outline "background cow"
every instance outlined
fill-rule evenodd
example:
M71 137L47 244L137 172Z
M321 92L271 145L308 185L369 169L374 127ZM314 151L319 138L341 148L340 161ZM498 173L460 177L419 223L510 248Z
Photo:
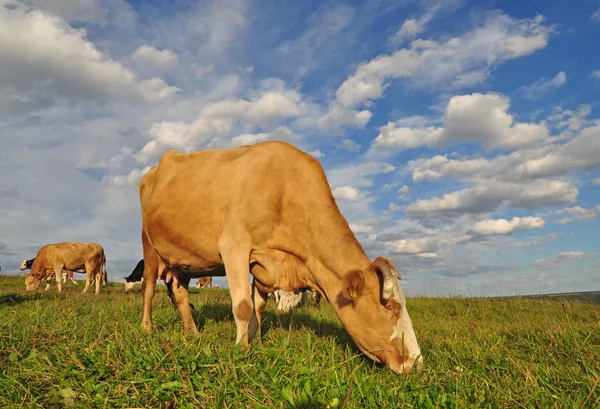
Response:
M212 286L212 277L210 276L206 277L199 277L197 280L196 284L196 288L211 288Z
M33 291L38 289L42 280L44 280L53 273L59 278L63 270L74 271L85 271L86 275L86 285L83 292L87 292L92 282L96 283L96 294L99 293L101 282L106 280L107 276L106 265L106 258L102 246L92 243L63 242L45 246L40 249L31 266L31 273L25 274L25 283L28 291ZM60 293L62 290L61 280L57 278L57 289Z
M144 261L142 258L137 264L132 272L128 277L124 277L125 281L125 292L132 290L137 282L143 281Z
M75 286L79 284L74 280L73 275L73 271L63 269L62 274L62 283L66 283L68 277ZM23 271L27 269L31 269L35 258L28 260L22 260L20 267L20 270ZM53 270L49 270L44 280L46 283L45 291L49 290L51 279L56 277ZM81 273L85 273L85 270L78 270L77 272Z
M389 365L393 371L407 373L414 366L421 367L421 354L398 280L399 276L390 260L380 257L371 262L338 208L323 170L317 160L289 144L281 142L265 142L233 149L213 150L183 154L171 150L163 155L158 166L150 169L139 182L142 214L142 240L145 264L143 292L144 302L143 327L152 329L151 304L158 278L164 279L186 330L198 332L190 311L188 287L191 279L203 276L227 276L237 333L236 342L249 343L258 333L268 294L278 289L290 291L310 286L328 299L345 328L366 356ZM249 272L254 282L249 282Z
M312 301L317 309L320 309L321 294L319 292L312 289L303 289L298 291L288 291L278 290L273 294L277 294L276 301L278 304L277 310L280 312L286 312L290 311L301 303L306 305Z

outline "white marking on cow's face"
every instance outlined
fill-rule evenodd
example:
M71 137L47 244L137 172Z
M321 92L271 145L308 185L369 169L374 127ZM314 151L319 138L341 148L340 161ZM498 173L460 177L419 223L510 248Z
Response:
M129 291L133 289L136 283L137 282L125 282L125 291Z
M394 295L402 307L401 313L399 318L388 341L392 342L397 339L404 344L405 352L409 355L399 370L403 372L405 368L409 369L414 366L418 370L422 367L423 361L419 347L409 314L406 308L406 300L404 295L400 288L398 287Z
M28 268L26 266L27 260L22 260L20 267L21 272L22 271Z

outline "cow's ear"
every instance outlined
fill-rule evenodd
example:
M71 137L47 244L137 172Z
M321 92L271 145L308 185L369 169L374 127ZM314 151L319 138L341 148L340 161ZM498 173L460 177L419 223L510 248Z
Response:
M349 273L344 279L344 287L343 294L345 298L352 300L357 298L361 296L364 291L365 287L365 283L363 274L361 270L357 270Z

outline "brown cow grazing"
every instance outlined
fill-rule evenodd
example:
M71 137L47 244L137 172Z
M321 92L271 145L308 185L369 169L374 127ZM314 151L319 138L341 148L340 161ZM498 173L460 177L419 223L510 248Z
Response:
M62 283L66 283L68 277L75 286L79 284L74 280L73 275L73 271L63 269L62 274ZM27 259L22 260L20 267L20 270L23 271L27 269L31 269L32 264L35 260L35 258L27 260ZM49 291L51 279L55 277L54 270L50 269L44 280L46 281L45 291ZM76 272L86 273L83 269Z
M60 277L63 270L78 272L85 271L86 275L86 285L82 293L87 292L92 282L95 281L96 287L95 293L99 294L101 282L106 280L107 274L105 265L106 261L103 247L97 244L88 243L64 242L44 246L39 251L31 267L31 273L25 274L25 283L28 291L34 291L38 289L42 280L49 279L53 275ZM58 293L62 291L61 279L57 279L57 287Z
M196 288L212 288L212 277L208 276L210 277L199 277L197 280L196 284Z
M368 258L337 206L321 165L311 156L284 142L264 142L232 149L212 150L183 154L171 150L163 155L158 166L151 169L139 182L142 213L142 238L145 264L143 292L144 309L142 325L152 330L151 305L157 278L163 278L169 287L171 298L178 310L185 330L198 332L190 311L188 288L190 279L205 276L226 276L231 295L238 342L250 343L260 330L260 324L269 293L279 289L290 291L310 286L324 295L359 348L373 360L387 364L395 372L407 374L413 366L419 369L422 364L421 354L398 280L399 276L389 259L380 257L373 261ZM255 278L250 285L249 272Z

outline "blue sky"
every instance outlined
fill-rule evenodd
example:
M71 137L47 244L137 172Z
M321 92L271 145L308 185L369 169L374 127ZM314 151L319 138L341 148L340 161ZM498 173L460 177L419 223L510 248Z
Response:
M490 295L600 290L598 230L600 207L600 57L596 49L600 31L600 0L557 1L375 0L366 2L322 1L250 1L0 0L0 264L4 273L17 274L20 260L33 257L41 245L61 241L94 241L105 246L111 280L127 276L141 256L138 181L169 148L184 151L229 147L271 139L287 140L317 157L323 164L339 206L370 257L389 256L403 276L407 295Z

